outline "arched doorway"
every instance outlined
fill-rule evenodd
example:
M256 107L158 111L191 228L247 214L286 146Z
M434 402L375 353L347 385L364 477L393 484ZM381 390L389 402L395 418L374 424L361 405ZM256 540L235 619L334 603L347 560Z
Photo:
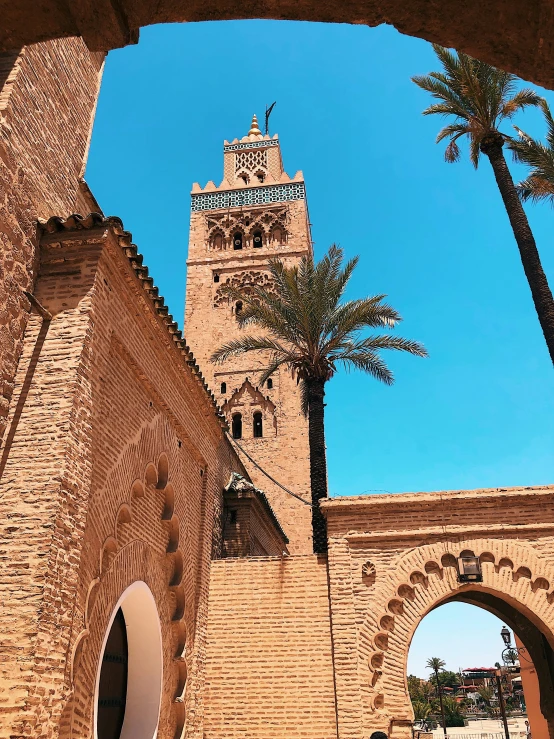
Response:
M464 593L442 602L425 615L416 628L409 650L407 664L407 687L414 714L414 730L434 731L435 736L442 735L444 724L451 739L467 733L486 734L503 739L507 729L511 737L525 737L527 728L525 722L529 721L533 739L549 739L549 727L540 709L540 698L548 695L548 685L552 683L551 670L539 677L529 651L518 637L498 617L502 599L487 593L488 605L478 602L482 593L477 593L477 600ZM533 644L536 627L518 613L518 623Z
M99 739L119 739L124 720L126 703L127 689L128 655L127 632L123 610L119 608L113 621L104 650L100 672L98 702L97 731Z
M94 707L95 717L95 739L153 739L157 733L162 687L162 674L163 670L161 629L154 597L145 582L137 581L126 589L115 606L105 637L97 673Z

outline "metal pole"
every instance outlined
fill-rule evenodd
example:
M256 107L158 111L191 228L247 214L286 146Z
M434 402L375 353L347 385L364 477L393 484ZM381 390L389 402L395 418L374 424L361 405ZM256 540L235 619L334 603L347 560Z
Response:
M500 709L504 726L504 730L506 739L510 739L506 713L502 690L501 679L501 671L497 670L495 674L496 675L496 679L499 701Z

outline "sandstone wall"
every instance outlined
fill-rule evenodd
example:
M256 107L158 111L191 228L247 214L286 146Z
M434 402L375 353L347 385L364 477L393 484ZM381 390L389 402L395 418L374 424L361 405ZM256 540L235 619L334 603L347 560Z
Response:
M20 363L9 443L6 448L1 486L3 550L0 573L3 649L0 737L91 737L95 684L104 636L115 605L126 587L136 580L145 581L154 595L161 623L164 660L163 695L158 737L168 739L180 733L186 717L188 737L202 737L202 696L207 599L214 519L221 508L221 493L232 471L244 471L225 438L212 400L187 363L188 355L154 292L146 270L134 258L128 234L106 222L77 231L63 229L44 237L41 250L41 271L36 290L38 299L54 317L49 321L33 315L26 335L24 357Z
M541 639L554 648L554 486L539 487L357 497L327 500L322 506L328 521L330 579L339 735L341 739L366 739L376 730L384 731L391 737L410 737L413 715L406 682L408 652L415 629L428 612L447 600L459 600L481 605L507 621L530 649L538 636L539 646L531 658L545 660ZM482 584L459 582L457 558L461 556L479 556L483 578ZM541 675L544 703L552 714L552 676L547 668Z
M18 53L4 54L0 63L0 439L4 431L9 404L13 391L13 383L29 306L21 290L32 290L36 276L37 256L36 218L74 211L78 190L78 180L83 168L100 80L104 53L90 53L80 37L30 45Z
M245 247L239 251L228 250L216 251L209 247L207 219L222 214L217 212L192 212L187 273L185 325L188 340L212 389L230 421L233 413L242 413L243 433L240 443L259 465L280 483L310 501L308 432L307 423L301 412L297 382L285 368L274 374L272 388L258 388L258 379L267 359L255 353L226 361L223 365L213 365L209 359L213 351L224 343L245 333L257 333L251 329L238 330L234 303L222 294L222 287L229 280L246 285L266 279L268 258L278 256L288 265L296 264L310 247L306 205L304 200L251 208L252 220L277 207L286 208L289 237L284 245L265 244L263 248L255 249L245 239ZM290 540L290 553L311 553L311 508L279 489L244 456L243 461L255 485L265 491L278 518ZM263 438L253 438L253 412L261 412L263 416ZM231 219L239 215L233 209ZM227 386L222 393L222 383Z
M242 560L222 560L212 563L208 625L204 732L206 739L280 739L286 738L336 739L332 652L326 565L325 557L309 555L280 558L266 558Z

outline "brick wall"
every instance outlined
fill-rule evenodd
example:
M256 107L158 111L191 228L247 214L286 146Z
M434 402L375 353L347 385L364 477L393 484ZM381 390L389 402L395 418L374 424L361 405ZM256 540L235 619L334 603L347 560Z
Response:
M77 194L79 176L82 170L91 128L94 108L99 86L103 54L90 53L80 37L36 44L25 48L18 57L10 53L3 56L0 62L0 374L0 438L4 430L29 305L21 291L32 290L36 275L37 256L36 218L74 211Z
M222 560L212 563L207 642L205 739L280 739L286 738L336 739L336 729L326 564L325 557L306 556L241 560Z
M213 365L209 358L216 348L248 331L238 329L233 305L228 298L221 298L221 287L229 279L262 279L267 272L267 259L278 256L289 266L296 264L311 248L306 200L297 200L285 204L288 239L283 245L265 243L261 249L250 248L245 238L245 247L241 250L214 251L209 245L206 212L192 212L188 258L185 321L187 337L210 384L229 420L234 413L241 412L243 419L243 434L240 444L257 463L279 482L307 500L311 497L309 481L309 454L307 420L301 413L298 384L285 367L274 374L272 388L258 388L258 378L268 359L257 353L231 359L220 365ZM243 461L254 483L265 491L276 514L290 540L290 551L295 554L312 552L311 533L311 509L275 485L244 456ZM253 412L261 412L263 417L263 438L253 438ZM248 213L253 220L275 209L278 204L249 208ZM230 209L231 218L237 217L237 209ZM221 393L222 383L226 383L226 391ZM217 211L211 211L209 216L218 215Z
M493 597L512 610L526 638L535 628L554 644L554 565L554 486L357 497L326 500L322 506L328 521L330 581L339 739L367 739L375 730L385 731L391 739L411 737L413 714L406 685L406 663L412 636L426 613L448 600L458 599L481 604L480 597ZM465 584L458 581L457 558L463 554L480 557L483 583Z
M136 580L145 580L154 595L160 617L164 658L163 696L158 737L169 739L180 733L186 717L188 737L202 737L206 613L212 540L223 489L233 471L244 471L225 437L212 400L187 363L188 354L173 337L171 321L153 300L145 270L125 255L133 252L128 235L106 223L85 230L56 232L44 237L41 249L41 269L36 288L37 299L52 315L51 322L34 315L29 322L10 420L0 492L3 549L0 573L2 651L0 737L89 737L92 725L94 688L103 639L116 602L126 587Z

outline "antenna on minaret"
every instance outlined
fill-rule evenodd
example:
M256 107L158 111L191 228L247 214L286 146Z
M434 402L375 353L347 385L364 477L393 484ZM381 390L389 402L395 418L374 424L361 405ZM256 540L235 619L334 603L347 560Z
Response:
M265 119L265 135L269 135L269 118L272 112L275 105L276 105L276 101L274 102L269 107L269 109L266 104Z

